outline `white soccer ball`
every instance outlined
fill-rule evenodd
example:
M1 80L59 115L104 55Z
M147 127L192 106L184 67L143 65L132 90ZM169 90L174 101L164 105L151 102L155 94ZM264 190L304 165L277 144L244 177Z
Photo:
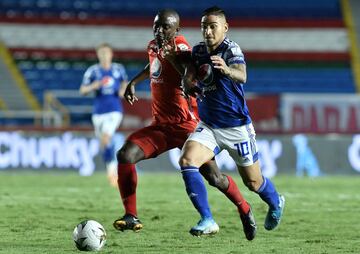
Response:
M73 232L73 239L75 243L77 248L82 251L99 251L105 245L106 239L106 233L104 228L101 224L96 221L92 220L85 220L78 224L75 228Z

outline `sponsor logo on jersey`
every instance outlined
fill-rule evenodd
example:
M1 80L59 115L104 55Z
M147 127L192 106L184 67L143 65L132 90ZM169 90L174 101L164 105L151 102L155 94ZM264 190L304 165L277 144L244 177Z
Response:
M104 76L101 81L103 87L105 87L105 88L113 86L115 82L113 78L110 76Z
M157 78L161 75L162 67L161 62L157 59L159 58L155 58L152 62L150 67L150 71L152 78Z
M210 85L213 81L213 73L211 65L206 63L206 64L201 65L198 72L198 79L206 86Z

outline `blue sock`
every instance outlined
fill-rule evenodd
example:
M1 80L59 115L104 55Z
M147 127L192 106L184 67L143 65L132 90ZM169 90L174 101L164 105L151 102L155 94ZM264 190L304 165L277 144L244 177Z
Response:
M109 145L104 148L103 153L103 159L105 163L108 163L114 160L115 159L114 150L114 146L111 142Z
M194 206L200 214L202 218L212 218L212 216L208 202L207 195L207 191L202 177L197 167L188 166L186 167L181 167L182 176L185 183L187 193L192 202Z
M276 190L273 184L270 180L270 179L263 177L263 182L257 192L261 198L263 200L268 204L271 209L278 209L279 203L279 195Z

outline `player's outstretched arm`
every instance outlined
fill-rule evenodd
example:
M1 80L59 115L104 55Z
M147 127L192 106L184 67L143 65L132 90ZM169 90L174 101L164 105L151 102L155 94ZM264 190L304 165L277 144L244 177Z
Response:
M127 87L128 81L129 80L123 80L120 85L120 89L118 91L118 95L120 98L124 98L124 95Z
M135 85L148 78L149 78L150 73L150 69L149 64L147 64L144 69L135 76L127 85L124 93L124 97L129 104L133 105L135 101L139 100L138 99L135 94Z
M227 76L236 82L245 83L247 78L246 71L246 65L244 64L233 64L229 66L227 65L222 57L216 55L212 55L211 58L214 68L220 70L220 72Z

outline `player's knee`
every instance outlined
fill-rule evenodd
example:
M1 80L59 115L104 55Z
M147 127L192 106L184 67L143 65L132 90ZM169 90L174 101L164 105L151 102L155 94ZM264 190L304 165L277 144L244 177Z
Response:
M121 149L117 151L116 156L118 163L125 163L126 158L125 153L126 152L122 149Z
M104 134L100 137L100 141L101 147L105 147L109 145L111 142L111 136L107 135L109 134Z
M193 162L190 157L186 156L187 155L182 155L179 160L179 163L180 167L194 166L193 163Z
M135 163L135 161L131 153L124 147L117 151L116 155L118 163L128 164L129 163Z
M248 181L244 182L244 183L250 191L256 192L260 187L261 185L262 184L256 181Z

